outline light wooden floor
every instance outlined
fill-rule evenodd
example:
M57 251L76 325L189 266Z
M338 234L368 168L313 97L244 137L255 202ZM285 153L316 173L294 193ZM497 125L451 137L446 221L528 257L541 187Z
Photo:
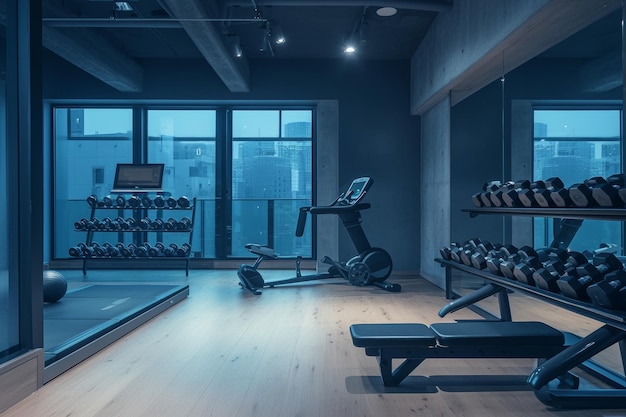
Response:
M140 277L147 282L189 282L190 297L104 350L50 382L35 393L0 416L38 417L55 416L91 417L190 416L246 417L319 416L329 417L372 416L427 416L526 417L551 415L561 417L614 417L626 415L626 410L551 410L537 400L525 381L534 364L532 360L426 360L399 388L385 389L380 381L376 360L352 345L348 330L351 323L399 322L428 323L478 317L468 310L459 311L442 320L436 313L445 303L443 291L418 278L403 277L389 280L403 285L403 293L388 293L373 287L353 287L346 284L312 283L264 290L263 296L255 296L238 288L235 271L192 271L186 280L182 271L132 272L134 279ZM86 280L76 270L66 274L72 286L95 282L119 282L128 279L130 273L115 271L90 271ZM262 271L266 279L289 276L289 271Z

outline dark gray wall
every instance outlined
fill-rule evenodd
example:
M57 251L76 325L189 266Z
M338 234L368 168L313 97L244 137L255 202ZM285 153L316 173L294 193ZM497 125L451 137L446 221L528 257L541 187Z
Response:
M251 62L250 93L229 93L204 60L182 60L172 61L150 60L141 62L144 68L144 93L120 93L49 52L45 58L44 99L53 101L67 99L87 100L96 99L125 100L168 100L237 101L297 100L302 101L328 99L337 100L339 109L339 187L344 188L357 176L368 175L374 178L375 183L367 199L373 208L363 212L363 226L373 246L383 247L391 253L396 271L419 271L419 266L416 254L419 249L419 192L415 190L415 184L419 184L419 117L409 115L410 61L357 61L263 60ZM355 254L346 232L340 232L340 256L343 261Z

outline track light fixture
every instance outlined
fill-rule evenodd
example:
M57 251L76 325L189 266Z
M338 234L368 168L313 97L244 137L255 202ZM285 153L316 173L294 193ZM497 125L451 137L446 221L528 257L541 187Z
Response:
M354 27L346 39L344 43L343 49L344 53L351 55L357 52L358 48L361 43L365 42L366 38L366 33L368 26L365 20L366 12L368 7L364 7L363 11L359 19L356 23Z

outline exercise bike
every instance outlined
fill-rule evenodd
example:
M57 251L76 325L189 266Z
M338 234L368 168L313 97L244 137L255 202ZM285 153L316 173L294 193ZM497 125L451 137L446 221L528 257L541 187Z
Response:
M383 249L371 246L361 226L361 216L360 211L371 208L370 203L360 203L373 183L371 177L361 177L353 180L347 191L343 193L328 206L308 206L300 208L295 235L299 237L303 236L308 212L312 215L335 214L339 216L359 254L344 263L335 261L326 255L319 261L329 265L328 272L310 275L302 275L300 269L301 256L296 258L296 277L269 282L265 282L258 270L258 266L265 260L279 258L273 249L269 247L251 243L244 246L258 257L253 265L243 264L238 268L239 285L257 295L261 294L260 289L278 285L334 278L342 278L348 281L351 285L360 286L373 285L390 292L400 292L402 287L398 284L393 284L383 282L390 276L392 269L392 259L388 252Z

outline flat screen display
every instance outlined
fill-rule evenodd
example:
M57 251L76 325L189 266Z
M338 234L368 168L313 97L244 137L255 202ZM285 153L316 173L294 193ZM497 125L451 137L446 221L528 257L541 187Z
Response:
M115 179L113 189L159 189L162 187L162 183L164 168L164 164L117 164Z

